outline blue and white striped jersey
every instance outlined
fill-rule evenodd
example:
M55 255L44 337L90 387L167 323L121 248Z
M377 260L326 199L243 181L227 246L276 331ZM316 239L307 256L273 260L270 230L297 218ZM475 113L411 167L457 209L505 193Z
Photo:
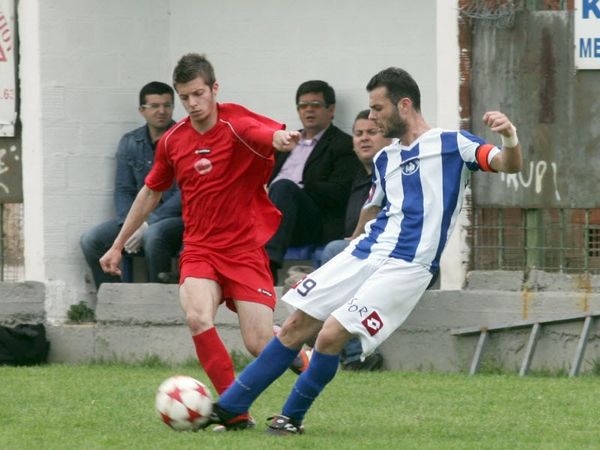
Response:
M352 255L362 259L373 257L390 257L425 265L433 272L438 272L440 257L455 224L462 205L463 195L469 176L469 171L482 170L491 170L489 163L500 150L496 147L485 143L481 138L464 131L448 131L437 128L427 131L408 147L396 140L377 154L374 160L373 185L365 207L376 205L382 208L377 217L366 225L364 234L356 238L348 248Z

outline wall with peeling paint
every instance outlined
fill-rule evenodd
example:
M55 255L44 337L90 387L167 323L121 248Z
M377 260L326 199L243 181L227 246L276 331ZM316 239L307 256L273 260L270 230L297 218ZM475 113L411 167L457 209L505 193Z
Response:
M480 207L491 206L513 206L525 208L594 208L600 206L600 197L597 193L597 175L600 171L600 127L597 122L600 115L600 70L576 71L573 62L573 13L569 11L524 11L518 14L514 26L508 29L499 29L489 25L475 24L473 31L472 81L471 92L473 132L500 145L499 137L485 128L479 119L486 110L500 110L506 113L516 125L524 153L524 168L520 174L506 175L475 174L473 178L473 192L474 204Z

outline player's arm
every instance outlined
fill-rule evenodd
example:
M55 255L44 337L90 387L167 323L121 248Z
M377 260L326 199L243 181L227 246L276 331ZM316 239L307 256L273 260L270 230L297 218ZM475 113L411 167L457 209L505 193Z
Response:
M376 205L372 205L366 207L361 210L357 224L353 233L350 239L354 239L355 238L364 232L366 224L370 221L376 218L378 214L382 208Z
M122 275L119 266L123 249L125 244L135 231L139 229L149 215L159 202L162 194L161 192L152 190L144 185L137 195L121 229L110 249L104 254L100 260L100 265L105 272L115 275Z
M272 144L275 149L282 152L287 152L292 150L296 146L299 141L300 137L300 132L294 130L290 131L286 130L276 130L273 135L273 142Z
M516 129L509 119L502 113L498 111L489 111L484 114L483 121L492 131L497 132L501 135L503 145L502 152L499 152L490 162L491 169L498 172L515 173L520 171L522 167L522 154L521 147L516 133Z

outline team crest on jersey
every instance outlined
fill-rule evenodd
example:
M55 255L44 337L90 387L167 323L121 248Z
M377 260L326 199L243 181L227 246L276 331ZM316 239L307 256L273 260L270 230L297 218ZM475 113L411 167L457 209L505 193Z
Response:
M377 313L378 312L374 311L361 322L371 336L373 336L379 332L383 326L383 322Z
M412 159L408 161L401 165L401 169L403 174L408 176L413 174L418 171L420 163L419 159Z
M210 160L206 158L201 158L200 160L196 161L194 165L194 169L201 175L205 175L209 173L212 169L213 168L212 164Z

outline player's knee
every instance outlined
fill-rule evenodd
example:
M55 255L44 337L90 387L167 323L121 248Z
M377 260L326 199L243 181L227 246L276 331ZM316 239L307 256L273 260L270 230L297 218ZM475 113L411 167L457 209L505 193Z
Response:
M283 345L289 348L301 348L310 338L316 334L322 323L310 318L303 313L296 311L290 316L285 321L278 336Z
M213 321L208 317L204 315L200 314L195 311L186 311L186 322L192 334L195 335L203 332L213 327L214 325Z
M319 332L315 345L318 351L323 353L334 354L340 353L348 339L348 333L336 327L326 326Z
M264 336L260 337L256 337L246 342L245 343L246 348L249 353L255 357L257 357L269 341L272 336Z

